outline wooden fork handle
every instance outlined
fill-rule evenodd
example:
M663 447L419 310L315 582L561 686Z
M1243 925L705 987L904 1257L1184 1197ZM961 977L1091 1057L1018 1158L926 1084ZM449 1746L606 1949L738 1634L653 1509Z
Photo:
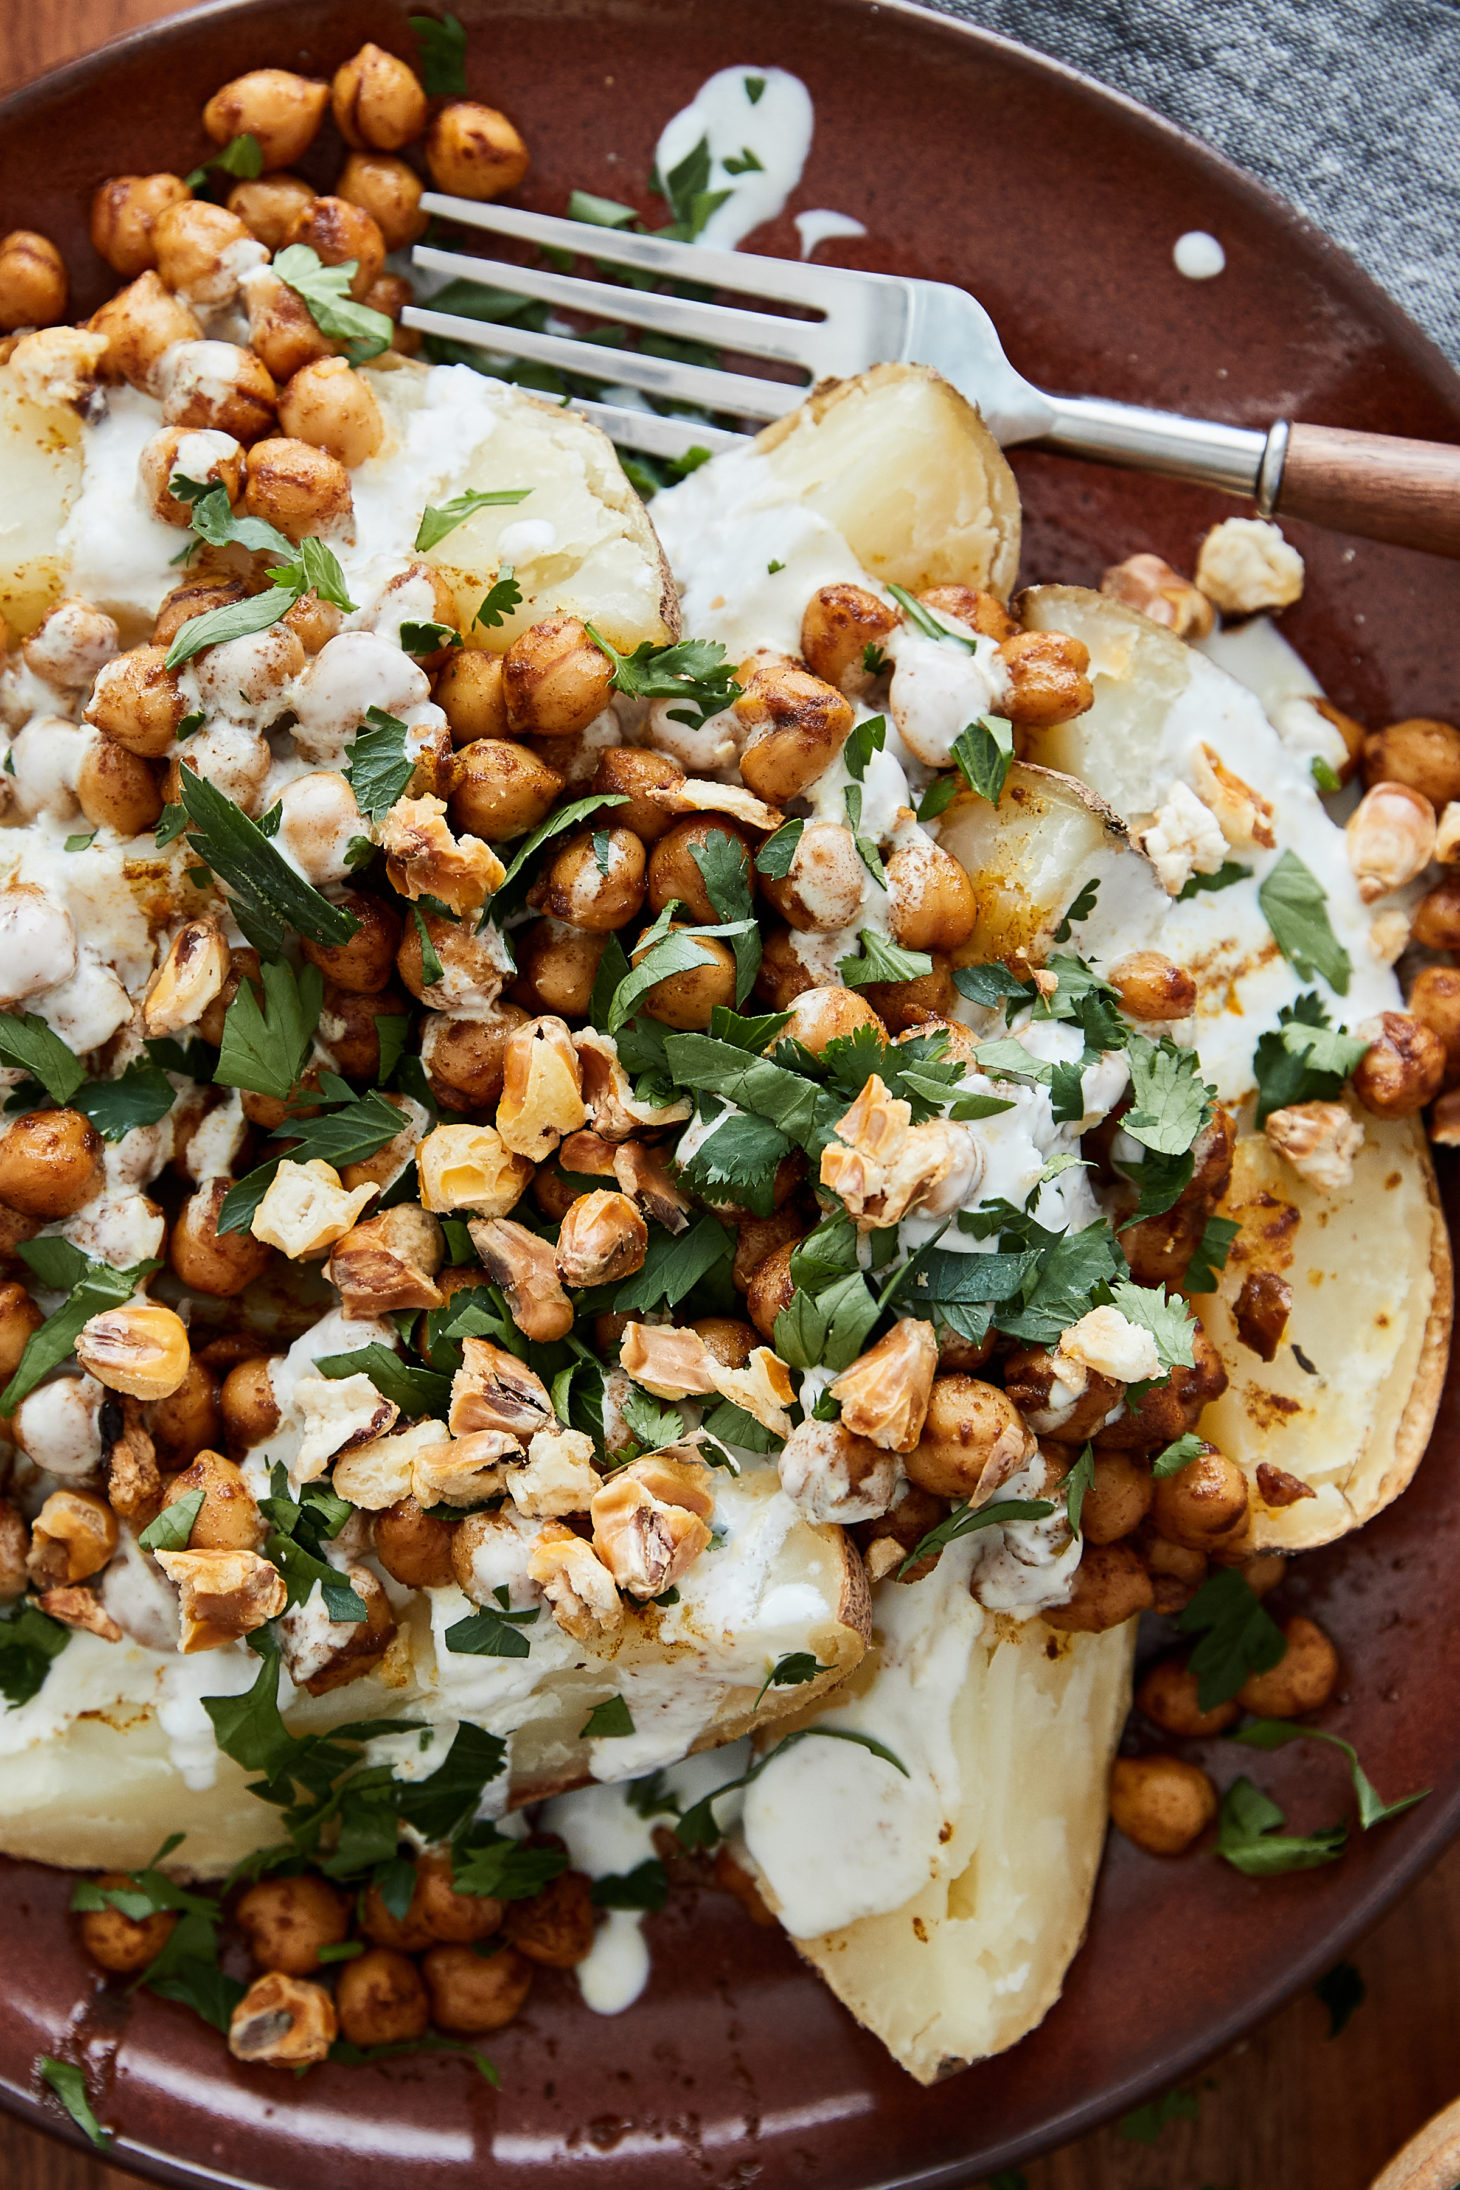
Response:
M1307 520L1338 531L1460 558L1460 447L1335 428L1294 423L1289 429L1279 484L1270 506L1274 515Z

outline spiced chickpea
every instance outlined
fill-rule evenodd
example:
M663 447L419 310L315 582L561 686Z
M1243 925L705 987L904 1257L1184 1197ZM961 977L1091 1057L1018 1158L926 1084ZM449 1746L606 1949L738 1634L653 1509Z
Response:
M1281 1623L1285 1646L1284 1654L1273 1668L1250 1675L1238 1692L1237 1701L1245 1709L1263 1717L1288 1718L1315 1711L1328 1701L1337 1683L1340 1664L1332 1642L1315 1622L1299 1614Z
M732 952L721 939L701 936L694 938L701 962L683 973L672 974L652 985L639 1006L649 1016L670 1027L686 1031L707 1029L715 1006L733 1007L736 991L736 967ZM644 954L642 945L631 957L631 964L637 965ZM683 924L671 923L667 933L676 933Z
M425 147L427 165L439 190L478 201L494 198L520 184L531 161L525 141L510 120L500 111L477 102L455 101L442 108L431 124Z
M712 1316L696 1319L690 1326L703 1341L714 1358L726 1368L737 1369L745 1367L752 1351L758 1343L758 1334L749 1323L734 1317Z
M153 829L161 816L163 801L154 765L103 734L97 733L83 754L76 776L76 796L84 816L94 828L109 827L125 838Z
M158 394L159 369L167 352L177 345L200 339L200 323L188 306L168 291L154 269L149 269L99 307L86 324L90 330L105 336L108 344L99 367L104 378L114 381L125 380L145 393Z
M555 1968L571 1968L584 1959L593 1945L596 1923L590 1879L580 1871L564 1870L537 1896L508 1904L504 1929L511 1945L538 1965Z
M536 1014L546 1013L569 1017L586 1017L600 960L606 945L606 933L595 933L547 919L534 924L516 944L519 972L516 990L524 1004Z
M448 803L453 828L491 842L524 835L544 820L564 788L563 780L522 744L483 735L462 746L456 786ZM617 811L603 813L602 820L618 821Z
M174 1393L144 1405L143 1424L155 1447L157 1459L165 1467L182 1469L223 1436L219 1381L213 1369L194 1355L183 1382Z
M264 1531L259 1508L237 1464L217 1451L205 1450L197 1454L187 1467L167 1482L163 1501L164 1509L201 1490L204 1500L194 1519L187 1547L195 1551L260 1550Z
M131 279L158 264L153 228L155 220L171 206L190 200L191 193L180 177L171 173L113 176L99 184L92 197L89 231L94 249L118 275Z
M590 787L593 791L624 797L628 803L610 810L614 819L637 834L646 845L653 846L675 825L676 815L649 794L656 789L674 789L685 780L683 768L669 756L646 748L618 746L604 749L598 757Z
M762 662L741 678L742 692L732 705L746 739L741 759L741 778L756 796L775 806L784 805L824 774L836 759L853 725L852 705L837 688L788 661Z
M514 734L570 738L585 729L608 705L612 690L612 666L578 617L557 614L536 623L514 640L503 657L503 688L509 727Z
M896 628L900 618L897 610L863 587L848 583L835 583L822 587L807 604L801 627L801 654L815 676L854 698L867 690L874 680L875 669L868 665L869 650L875 664L881 642Z
M225 207L189 197L164 208L154 219L152 235L158 275L165 287L195 306L215 307L229 302L236 292L238 280L235 246L245 243L251 253L256 249L242 221Z
M294 541L338 527L351 514L352 498L348 472L337 458L298 439L280 437L257 442L248 452L243 506L247 514L265 519Z
M1119 1542L1104 1546L1087 1544L1073 1580L1070 1597L1063 1605L1049 1608L1042 1614L1047 1624L1065 1632L1102 1632L1152 1608L1155 1599L1151 1578L1136 1551L1127 1544Z
M308 362L336 353L336 343L318 328L302 297L280 280L270 277L249 283L247 303L250 346L275 381L283 384Z
M862 1026L871 1029L881 1040L886 1031L876 1013L857 990L834 985L805 989L789 1005L790 1017L779 1038L797 1041L814 1055L820 1056L830 1042L854 1035Z
M244 1893L233 1910L234 1919L247 1938L249 1948L260 1967L294 1976L309 1976L320 1966L320 1949L342 1943L350 1934L350 1902L345 1894L318 1875L307 1873L299 1876L259 1880Z
M1446 1059L1444 1086L1450 1087L1460 1083L1460 966L1432 965L1422 968L1415 978L1408 1000L1409 1011L1438 1037L1444 1047Z
M218 1232L218 1218L230 1183L222 1178L207 1181L185 1202L171 1228L168 1257L175 1274L187 1285L201 1292L225 1298L239 1293L268 1267L274 1252L246 1231ZM225 1422L227 1416L225 1384Z
M27 1216L49 1222L73 1215L101 1185L102 1141L91 1121L77 1109L57 1108L34 1111L18 1118L0 1138L0 1203Z
M406 248L424 232L428 218L419 210L423 186L418 174L403 160L383 152L356 151L350 155L336 185L337 198L361 208L375 223L389 252Z
M1117 1758L1112 1768L1109 1803L1112 1821L1125 1836L1147 1853L1169 1856L1179 1855L1194 1843L1216 1815L1218 1800L1214 1783L1197 1765L1171 1756L1157 1755L1138 1758Z
M427 98L417 77L404 61L373 43L367 43L336 70L331 87L331 100L335 123L347 145L395 152L421 134L427 118Z
M18 1367L28 1339L45 1319L21 1282L8 1280L0 1284L0 1379L7 1383Z
M1136 1691L1136 1706L1164 1732L1181 1739L1209 1738L1220 1734L1240 1717L1240 1705L1230 1700L1202 1711L1198 1699L1198 1679L1184 1660L1170 1657L1158 1660L1143 1677Z
M802 830L785 876L764 876L759 885L764 898L796 931L833 934L855 926L869 891L869 873L851 829L837 822L810 820Z
M363 207L341 197L320 196L299 210L285 237L286 246L301 245L314 250L323 265L342 266L353 261L355 271L350 275L349 295L360 302L383 270L386 247L379 225Z
M1446 1044L1424 1020L1407 1013L1385 1012L1362 1027L1371 1044L1352 1073L1354 1096L1374 1115L1388 1119L1410 1116L1436 1097L1445 1080L1447 1061Z
M491 1896L458 1892L454 1887L452 1858L449 1851L441 1850L423 1854L416 1859L416 1880L410 1912L433 1942L469 1944L488 1938L501 1928L504 1904Z
M1414 942L1432 950L1460 950L1460 876L1448 875L1421 899L1412 916L1411 937Z
M1110 969L1109 978L1125 1014L1140 1021L1181 1019L1189 1015L1195 1008L1196 986L1191 974L1157 951L1143 950L1129 954Z
M344 1076L374 1082L380 1067L380 1021L408 1016L410 1006L406 996L391 988L365 994L326 983L318 1035L334 1060L336 1070Z
M978 912L973 886L964 867L954 856L928 840L917 840L893 852L886 864L890 927L895 940L908 949L947 952L966 942L973 932Z
M111 1975L134 1976L149 1966L167 1942L178 1920L175 1911L160 1911L136 1920L109 1904L101 1909L84 1911L78 1924L82 1945L90 1958ZM130 1875L124 1872L104 1872L94 1881L101 1890L135 1891Z
M396 322L390 345L392 352L407 356L416 356L421 348L422 336L418 330L407 328L399 324L404 308L414 301L415 293L411 283L404 276L387 272L377 278L362 300L368 308L378 311Z
M750 1218L737 1221L735 1228L735 1249L732 1264L732 1279L737 1290L747 1295L756 1273L765 1261L778 1250L804 1237L812 1226L796 1205L788 1205L766 1218Z
M298 638L306 656L311 657L320 652L330 639L338 635L343 625L343 613L335 603L321 600L316 590L311 590L293 603L280 621Z
M172 479L181 471L201 486L223 485L231 506L241 491L243 471L242 451L234 436L211 430L188 431L176 426L165 426L147 442L138 459L138 484L154 517L184 531L191 525L193 504L171 493ZM181 455L186 442L186 456Z
M444 1587L454 1579L451 1558L452 1523L425 1513L414 1498L407 1498L374 1516L373 1536L376 1553L388 1574L408 1588Z
M754 996L766 1009L775 1012L789 1010L798 998L818 985L816 979L796 951L792 934L788 929L774 928L763 936L762 962L755 981Z
M656 914L677 898L683 916L696 922L714 924L721 918L709 894L699 859L707 858L716 839L733 850L753 898L757 885L751 838L736 822L720 815L690 815L676 821L654 846L648 860L648 904Z
M526 1023L529 1013L511 1001L498 1001L487 1020L457 1020L433 1013L423 1031L421 1053L429 1083L439 1102L452 1109L485 1109L497 1101L502 1089L505 1046L514 1029ZM414 934L413 924L403 937L402 952L406 951Z
M1174 1474L1155 1481L1153 1512L1154 1526L1160 1535L1187 1548L1210 1553L1242 1527L1248 1513L1249 1497L1246 1480L1237 1464L1208 1443L1199 1455Z
M242 444L253 442L274 431L277 396L276 383L260 358L242 345L214 341L183 345L167 363L167 381L162 414L168 425L226 433Z
M955 1372L934 1378L919 1444L903 1461L908 1477L916 1485L941 1497L967 1498L988 1487L984 1478L991 1471L998 1481L1014 1473L1034 1447L1016 1406L998 1386Z
M283 247L291 224L313 200L316 192L302 178L284 171L276 171L236 182L225 201L229 211L239 218L252 236L273 252Z
M15 330L56 326L64 318L69 290L64 262L58 249L44 234L19 228L0 237L0 333L11 333Z
M358 375L344 358L328 357L302 366L279 394L278 422L286 435L328 454L348 469L356 467L378 451L384 437L384 426L376 399L368 383Z
M1005 605L997 596L964 584L950 583L930 587L917 596L924 606L942 615L954 618L978 634L1001 642L1017 635L1019 626Z
M319 128L329 96L328 85L280 68L259 68L223 84L205 106L202 119L205 130L215 143L222 145L245 133L257 141L266 170L290 166L307 150Z
M116 656L99 670L82 718L133 753L151 759L163 757L170 748L187 705L174 673L166 669L166 647L147 644Z
M920 1025L930 1018L946 1018L956 1000L949 960L941 952L932 951L933 967L931 972L902 983L871 983L864 985L861 993L891 1031L901 1033Z
M570 837L548 866L541 902L550 916L597 934L619 929L637 916L644 903L646 861L643 843L630 830L611 826L600 830L590 828Z
M446 714L453 741L459 748L480 740L504 740L507 728L506 704L503 689L502 656L480 648L464 647L453 652L434 681L433 698Z
M371 996L390 985L403 930L402 918L394 906L382 899L354 889L337 892L334 900L359 923L354 935L342 945L324 945L307 938L302 940L302 954L309 963L317 966L335 989Z
M1086 672L1089 667L1089 651L1082 641L1058 632L1024 632L1000 642L999 652L1010 679L1010 689L1004 705L1008 718L1018 726L1043 727L1069 720L1088 710L1093 705L1093 690Z
M1363 740L1362 765L1366 786L1384 781L1400 783L1426 796L1438 815L1449 801L1460 799L1460 728L1443 721L1427 718L1407 718L1367 735Z
M426 1986L414 1962L405 1954L386 1947L374 1947L341 1967L334 1995L341 2033L348 2042L361 2046L404 2043L422 2036L430 2019L430 2007Z
M746 1308L752 1323L768 1343L773 1340L775 1321L782 1311L790 1306L795 1289L790 1272L790 1261L796 1241L787 1240L769 1253L758 1263L750 1274L746 1298Z
M447 2033L464 2036L482 2035L507 2025L522 2008L532 1984L533 1963L508 1944L486 1958L469 1945L443 1944L432 1947L423 1957L422 1969L430 1996L432 2023Z
M1133 1535L1151 1507L1155 1487L1150 1469L1124 1453L1108 1453L1095 1456L1093 1475L1085 1493L1081 1509L1081 1530L1088 1544L1107 1545Z

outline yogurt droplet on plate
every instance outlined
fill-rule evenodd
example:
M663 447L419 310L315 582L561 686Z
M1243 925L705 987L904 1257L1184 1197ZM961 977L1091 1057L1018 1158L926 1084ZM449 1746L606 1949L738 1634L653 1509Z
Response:
M1179 237L1173 248L1173 259L1178 272L1186 278L1196 281L1210 280L1224 272L1226 261L1224 248L1216 237L1205 231L1189 231Z
M851 216L829 209L817 208L797 214L793 219L800 241L800 254L803 260L811 258L821 242L842 237L860 237L867 233L865 224Z
M724 249L736 249L748 233L779 215L800 179L812 142L814 111L808 88L798 77L780 68L739 65L717 71L701 87L690 104L670 119L657 141L655 169L665 179L706 140L711 160L706 189L713 194L728 193L707 219L696 240Z

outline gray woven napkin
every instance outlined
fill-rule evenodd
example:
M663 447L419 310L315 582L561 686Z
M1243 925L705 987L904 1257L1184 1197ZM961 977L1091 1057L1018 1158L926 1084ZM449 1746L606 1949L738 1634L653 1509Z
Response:
M1194 7L1189 0L930 0L928 4L1027 43L1134 97L1204 139L1281 194L1331 234L1388 290L1455 361L1460 364L1460 9L1450 0L1222 0Z

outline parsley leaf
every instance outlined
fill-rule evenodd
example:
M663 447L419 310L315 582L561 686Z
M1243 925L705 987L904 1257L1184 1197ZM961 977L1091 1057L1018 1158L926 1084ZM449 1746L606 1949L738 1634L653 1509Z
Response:
M972 1511L966 1501L952 1509L947 1516L920 1540L898 1570L899 1580L926 1556L939 1555L947 1545L974 1531L1011 1522L1046 1518L1056 1510L1053 1502L1042 1500L997 1500Z
M445 1630L447 1650L457 1653L519 1659L528 1657L530 1650L530 1639L518 1630L536 1622L539 1616L537 1608L514 1613L504 1608L482 1607Z
M994 805L1000 801L1013 759L1013 724L1003 718L985 713L963 730L951 746L950 755L970 789Z
M70 1297L27 1339L18 1367L0 1397L0 1411L10 1414L49 1371L70 1357L82 1327L96 1314L132 1299L140 1278L159 1266L151 1261L121 1270L83 1256L80 1272L72 1281ZM43 1268L35 1250L49 1248L54 1242L23 1243L19 1251L32 1269Z
M17 1598L0 1608L0 1696L10 1708L28 1701L42 1688L51 1664L69 1642L72 1630L42 1613L31 1600Z
M713 959L701 939L719 936L741 937L755 926L749 918L732 923L672 929L670 925L678 901L671 899L636 947L636 963L616 990L609 1009L607 1031L617 1035L655 986L677 974L690 971Z
M916 817L920 822L936 818L944 812L958 793L959 777L955 774L936 777L929 783L916 808Z
M96 2148L104 2153L111 2149L111 2133L100 2125L88 2099L84 2074L78 2066L42 2054L35 2063L37 2075L53 2092L70 2118Z
M638 1444L646 1451L659 1449L678 1440L684 1433L684 1417L677 1409L659 1404L647 1391L635 1386L624 1397L621 1408L624 1419Z
M683 1812L672 1830L685 1851L712 1848L722 1835L713 1807L720 1798L752 1783L765 1770L777 1754L813 1737L844 1741L864 1749L897 1770L905 1779L910 1777L906 1766L891 1748L870 1735L852 1729L817 1725L793 1729L737 1778L716 1788Z
M1194 1324L1182 1297L1171 1298L1158 1288L1146 1288L1126 1278L1110 1286L1111 1301L1131 1323L1149 1332L1154 1340L1161 1369L1167 1372L1179 1366L1194 1366Z
M349 294L350 283L359 265L354 259L326 267L311 246L293 243L274 253L270 270L300 297L321 332L340 341L350 362L357 365L389 349L395 328L388 315L354 301Z
M220 483L205 483L192 480L182 474L173 474L168 483L168 491L175 499L191 503L191 529L198 538L216 546L238 544L251 551L274 553L291 562L297 553L293 542L277 528L261 519L235 513L226 488Z
M843 1371L856 1359L881 1312L860 1271L853 1271L813 1296L803 1292L795 1293L789 1306L776 1316L773 1341L776 1353L792 1367L804 1369L821 1366Z
M1280 1661L1287 1646L1281 1630L1261 1603L1238 1568L1226 1568L1207 1579L1176 1619L1180 1631L1201 1636L1190 1658L1190 1669L1198 1679L1198 1708L1205 1713L1234 1698L1250 1674L1269 1670Z
M750 859L739 839L725 831L711 830L702 844L690 844L691 856L703 879L708 897L720 922L735 925L729 936L736 967L736 1006L741 1005L749 994L761 962L762 950L761 937L753 916L749 871Z
M1152 1464L1152 1475L1158 1479L1164 1479L1176 1475L1206 1450L1205 1440L1188 1431L1168 1444L1156 1457Z
M1098 878L1092 878L1079 891L1054 931L1054 941L1062 943L1070 939L1073 926L1087 918L1094 909L1100 886Z
M708 189L711 161L708 137L702 137L693 149L664 177L654 174L651 185L666 198L674 215L673 224L660 232L672 240L694 241L713 213L732 194L729 190L713 191Z
M193 833L190 842L233 895L232 909L249 938L265 957L279 957L285 936L292 931L324 946L347 943L360 927L356 916L325 898L291 868L255 823L231 800L206 779L185 768L180 773L180 791Z
M628 657L619 653L591 623L586 625L588 634L613 665L612 683L617 690L635 696L680 700L684 706L671 712L671 720L698 728L740 696L741 688L734 676L735 665L726 659L724 647L718 642L691 640L656 646L646 639Z
M499 928L526 897L530 882L527 872L528 864L544 844L602 808L615 807L628 802L627 793L593 793L556 810L523 840L507 868L501 883L483 911L479 927L486 927L489 917Z
M1284 850L1259 887L1259 904L1280 950L1303 979L1318 973L1340 996L1347 993L1352 971L1351 959L1332 931L1324 888L1308 867L1290 850Z
M267 629L281 618L290 604L278 591L271 588L191 618L177 632L166 656L165 668L176 668L204 649L238 637L252 635Z
M84 1112L107 1142L118 1143L132 1130L157 1123L169 1113L176 1096L169 1080L155 1063L135 1058L115 1080L85 1082L75 1097L75 1106Z
M677 1089L713 1094L775 1124L788 1138L817 1153L831 1134L842 1107L810 1078L709 1036L693 1033L670 1033L663 1044L673 1083Z
M1229 1737L1250 1747L1267 1751L1278 1749L1293 1741L1307 1739L1322 1741L1340 1750L1348 1760L1357 1803L1361 1828L1366 1831L1378 1824L1394 1819L1425 1799L1432 1790L1425 1789L1388 1804L1384 1802L1363 1770L1354 1746L1337 1735L1323 1729L1274 1718L1254 1717Z
M715 1216L707 1215L678 1235L654 1231L642 1268L624 1281L614 1296L613 1313L645 1314L662 1305L673 1307L721 1261L730 1261L735 1241Z
M143 1549L175 1551L186 1549L194 1526L204 1501L205 1491L198 1489L184 1494L165 1507L149 1525L141 1531L138 1541Z
M933 612L902 586L890 582L886 588L901 608L908 623L925 637L958 645L972 653L976 648L976 639L965 633L948 629Z
M353 791L359 810L373 820L379 821L405 792L415 771L415 761L406 754L407 725L375 705L367 710L364 726L358 730L348 750L349 765L342 770Z
M1201 1239L1194 1251L1182 1283L1184 1291L1190 1295L1215 1292L1219 1273L1225 1268L1232 1245L1241 1229L1239 1221L1213 1216L1207 1220Z
M266 1629L259 1672L250 1688L241 1694L202 1698L203 1706L213 1724L218 1747L246 1769L262 1771L271 1780L289 1764L299 1746L284 1725L278 1709L279 1649Z
M1341 1028L1332 1028L1329 1015L1315 992L1310 991L1279 1011L1279 1027L1264 1034L1257 1043L1252 1064L1258 1087L1256 1122L1260 1127L1275 1110L1296 1104L1335 1098L1370 1046Z
M522 590L515 580L515 566L511 562L500 565L497 577L486 593L473 618L473 623L494 629L500 627L508 616L520 605L523 598Z
M490 507L516 506L528 498L531 488L509 490L467 491L438 506L427 506L423 512L414 543L417 552L423 552L435 546L461 524L481 510Z
M505 1834L487 1820L468 1826L453 1843L453 1886L457 1892L504 1900L532 1899L568 1867L567 1851L555 1847L533 1846Z
M1120 1118L1121 1129L1144 1146L1162 1155L1180 1155L1189 1150L1211 1115L1216 1091L1202 1080L1195 1051L1179 1049L1168 1037L1155 1044L1140 1035L1131 1035L1128 1050L1132 1095L1131 1108Z
M311 1045L322 1007L323 977L318 968L307 965L297 974L285 961L265 962L260 969L265 998L262 1008L251 982L243 981L226 1013L214 1078L217 1083L254 1092L285 1102L290 1098Z
M621 1695L615 1695L594 1706L584 1724L579 1730L579 1739L623 1738L633 1735L635 1728L628 1705Z
M413 15L406 19L417 39L422 87L429 97L464 98L468 91L465 69L466 33L458 18L448 12L441 21L429 16Z
M763 843L756 858L757 871L774 879L784 879L789 871L806 824L804 819L798 817L786 822Z
M67 1106L86 1078L84 1068L66 1043L35 1013L0 1013L0 1062L21 1069L40 1082L54 1103Z
M377 1342L344 1353L316 1358L313 1366L326 1378L337 1380L360 1374L367 1376L381 1394L411 1417L444 1418L449 1404L451 1377L404 1363L389 1347Z
M1188 901L1200 893L1222 891L1249 877L1253 870L1227 860L1213 873L1194 872L1176 895L1176 903Z
M1005 1001L1016 1001L1021 1005L1031 1002L1038 993L1030 984L1018 978L999 962L956 968L953 974L954 984L960 994L970 1001L990 1009L996 1009Z
M1065 1480L1066 1508L1067 1519L1072 1533L1077 1536L1081 1534L1081 1521L1084 1499L1094 1480L1095 1462L1093 1443L1087 1442Z
M288 1151L291 1160L301 1164L320 1158L337 1168L367 1160L386 1146L402 1130L403 1114L374 1089L314 1118L286 1120L270 1137L277 1140L286 1139L296 1144ZM386 1027L402 1023L387 1019L376 1023Z
M784 1653L769 1670L752 1707L752 1714L757 1710L770 1687L806 1685L831 1668L820 1663L811 1651Z
M667 1905L669 1886L668 1874L664 1863L658 1857L648 1857L629 1872L605 1874L594 1880L591 1891L592 1906L604 1909L625 1909L658 1912Z
M858 785L864 781L866 769L874 753L885 749L887 724L885 716L879 714L855 723L842 748L842 760L848 776Z
M928 953L905 949L872 929L862 928L859 932L861 952L838 961L837 968L845 985L854 988L882 982L902 983L920 978L933 972L933 959Z
M1341 1856L1347 1841L1347 1826L1340 1823L1305 1836L1283 1835L1284 1811L1244 1776L1233 1782L1223 1797L1219 1817L1217 1852L1245 1875L1259 1877L1318 1867Z
M709 1203L734 1203L761 1217L768 1217L773 1209L777 1167L793 1144L766 1118L728 1112L681 1166L683 1179L697 1196Z

